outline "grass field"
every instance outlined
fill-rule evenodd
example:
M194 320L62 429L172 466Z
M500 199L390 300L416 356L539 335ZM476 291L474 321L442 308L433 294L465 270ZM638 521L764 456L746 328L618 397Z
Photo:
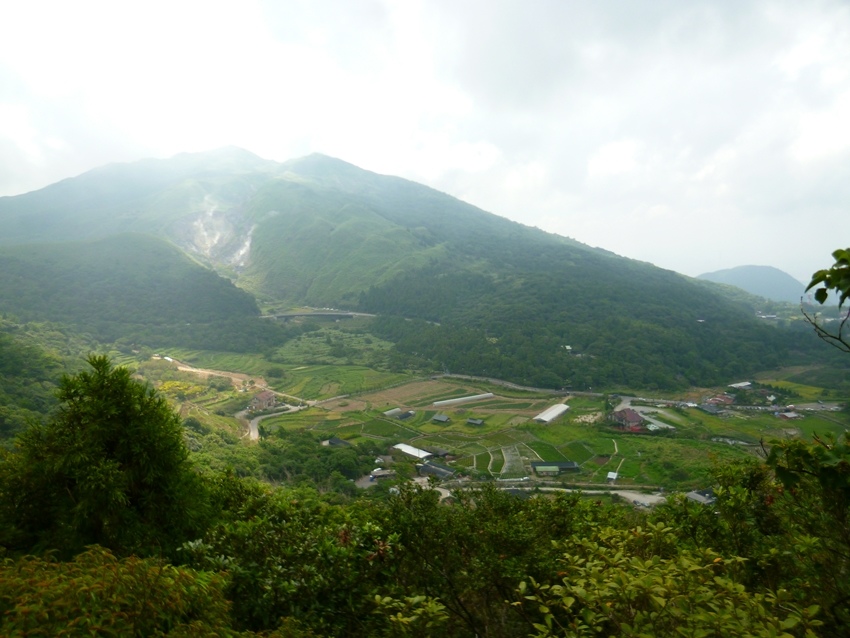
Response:
M696 409L659 409L653 417L675 428L651 433L626 433L610 427L603 417L607 409L603 397L568 397L569 411L557 421L543 425L529 419L561 398L506 389L498 386L458 379L413 379L404 375L377 371L362 365L309 364L289 365L270 364L262 356L176 350L168 354L198 367L236 372L261 378L272 365L283 367L284 377L273 380L275 389L313 402L348 393L355 396L293 413L270 417L262 422L263 429L305 429L355 442L368 440L383 445L406 441L417 447L445 449L451 454L450 464L496 478L513 479L531 475L531 461L576 461L581 471L563 478L578 484L604 483L609 472L619 471L618 485L688 488L706 486L712 468L754 456L773 440L795 437L810 439L815 435L840 434L850 427L850 417L844 413L800 410L801 420L784 420L767 411L733 411L724 416L711 415ZM217 413L231 414L247 404L248 394L207 389L201 381L173 374L164 388L171 400L186 396L181 413L241 436L241 427L234 419ZM822 389L775 376L767 382L797 394L800 403L821 398ZM432 406L434 401L491 391L495 397L438 410ZM383 416L383 411L398 407L415 411L415 415L404 421ZM451 418L449 424L433 424L432 417L439 412ZM485 420L480 426L466 424L471 417Z

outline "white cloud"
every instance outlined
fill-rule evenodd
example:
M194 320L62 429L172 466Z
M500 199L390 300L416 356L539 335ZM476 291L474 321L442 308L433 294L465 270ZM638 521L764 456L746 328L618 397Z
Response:
M797 137L789 149L792 157L799 162L809 162L827 159L833 156L850 153L850 90L837 97L828 107L816 110L808 111L800 116Z
M616 142L608 143L601 147L589 158L587 170L589 179L602 178L633 172L638 168L637 154L639 147L637 140L622 140Z

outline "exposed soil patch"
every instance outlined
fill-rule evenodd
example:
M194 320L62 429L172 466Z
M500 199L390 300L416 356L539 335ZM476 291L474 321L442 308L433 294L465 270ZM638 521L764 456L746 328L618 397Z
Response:
M437 400L442 396L446 397L461 396L456 394L459 385L447 383L437 380L429 380L410 383L405 385L360 396L362 400L371 402L375 408L379 409L384 406L395 407L412 407L422 403L424 399L436 396ZM468 394L476 394L480 392L470 388Z
M602 466L608 463L610 459L610 456L597 456L592 459L592 462L598 465L598 466Z

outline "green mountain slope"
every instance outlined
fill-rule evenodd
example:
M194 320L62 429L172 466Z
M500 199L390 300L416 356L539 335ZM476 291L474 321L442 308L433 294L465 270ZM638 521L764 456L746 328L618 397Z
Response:
M720 382L781 362L784 350L779 332L755 322L750 311L688 278L506 220L422 185L395 177L379 175L330 157L314 155L280 164L265 161L236 148L105 168L31 194L0 199L0 237L7 243L81 236L100 237L119 230L138 229L165 237L187 252L235 278L238 285L254 293L291 303L356 308L384 315L432 321L440 326L383 320L378 327L398 342L398 364L497 376L539 385L589 387L610 384L666 387Z
M805 285L779 269L768 266L747 265L699 275L699 279L735 286L747 292L771 300L799 304L801 298L804 294Z
M204 342L207 348L230 349L234 342L249 340L252 331L266 332L275 328L256 318L259 313L255 300L248 294L214 272L197 264L175 247L160 239L148 236L126 234L93 241L0 247L0 312L9 313L24 321L52 321L66 324L105 340L142 339L148 342L183 344Z

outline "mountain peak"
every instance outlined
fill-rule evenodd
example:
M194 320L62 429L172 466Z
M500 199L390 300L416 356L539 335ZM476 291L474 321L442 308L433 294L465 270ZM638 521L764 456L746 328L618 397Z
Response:
M772 266L750 265L746 265L702 274L698 278L714 282L736 286L750 293L776 301L782 301L794 303L798 302L803 294L805 286L786 272Z

